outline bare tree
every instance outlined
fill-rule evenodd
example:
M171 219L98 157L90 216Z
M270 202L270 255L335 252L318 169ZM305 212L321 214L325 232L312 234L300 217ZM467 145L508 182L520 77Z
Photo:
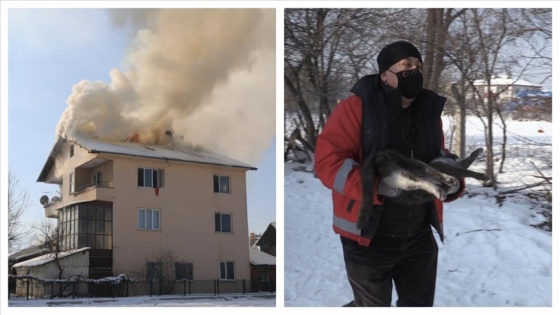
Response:
M20 187L18 178L9 170L8 179L8 245L9 253L19 248L23 239L29 236L31 232L31 227L26 227L22 221L23 217L29 206L29 197L27 192Z
M489 186L495 186L497 174L494 170L495 155L494 150L494 116L500 119L502 131L501 164L499 169L502 170L506 158L507 130L507 125L502 113L504 103L503 93L511 88L511 84L496 87L494 83L497 74L503 73L512 76L512 70L516 70L516 76L513 81L519 79L528 71L536 69L542 69L547 60L546 58L534 58L546 50L546 40L533 40L536 34L546 34L546 22L542 22L543 28L535 28L519 22L523 15L532 14L518 9L470 9L462 17L453 29L449 47L445 52L455 69L459 70L459 79L452 88L452 92L460 107L466 106L470 100L472 112L480 118L485 128L486 142L486 172L492 179L485 184ZM538 10L539 18L547 19L544 12Z
M363 10L333 9L287 9L285 20L285 72L284 79L288 104L294 104L298 114L297 120L298 124L297 128L301 128L309 147L313 152L318 131L324 124L333 104L333 98L337 93L339 87L335 83L343 72L341 68L341 60L343 56L339 55L343 39L351 33L349 26L357 21L365 14ZM318 112L318 122L314 121L313 111Z
M449 29L450 25L459 17L466 12L466 9L450 9L436 8L427 10L425 26L426 25L425 37L423 40L425 47L425 52L423 72L424 78L424 88L436 91L440 91L440 77L446 65L444 61L445 49L447 45Z
M160 268L161 276L160 281L161 281L160 285L162 286L162 293L172 293L174 286L176 277L175 276L175 264L177 261L177 256L172 250L168 249L162 249L158 255L154 257L154 261L160 264Z
M43 219L35 228L37 232L35 235L35 242L38 246L42 246L49 250L49 256L56 266L58 271L58 276L56 277L60 280L63 279L64 267L61 261L62 252L65 250L63 247L64 232L62 226L49 219ZM65 288L62 284L59 287L58 296L62 296ZM64 285L68 287L68 284Z
M58 279L62 279L64 269L60 261L61 254L64 250L62 243L63 243L63 232L61 226L58 226L57 223L53 222L49 219L45 219L39 223L39 224L36 228L37 232L35 236L35 243L48 249L52 258L58 269Z
M405 39L414 41L418 39L415 27L423 18L423 10L397 9L325 9L287 9L284 21L285 37L285 51L284 70L286 122L296 121L294 128L300 129L301 145L310 151L314 151L317 135L322 129L334 106L341 99L349 95L350 88L360 76L373 73L376 66L375 57L381 48L392 40Z
M138 264L130 273L136 277L145 279L149 282L154 282L158 283L162 294L168 294L173 292L176 276L175 263L179 263L176 255L173 250L164 248L157 253L153 253L143 264Z

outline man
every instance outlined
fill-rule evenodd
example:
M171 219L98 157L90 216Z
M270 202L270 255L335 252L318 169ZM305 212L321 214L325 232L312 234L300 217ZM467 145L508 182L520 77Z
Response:
M382 178L374 178L374 213L361 231L355 227L362 197L361 186L361 163L368 156L386 148L427 163L442 155L450 155L444 147L444 140L441 122L441 115L446 99L429 90L423 89L421 54L414 45L405 41L398 41L385 46L380 52L377 59L379 74L366 76L360 79L351 90L354 94L337 105L318 138L315 155L315 170L318 177L328 188L332 189L334 215L333 230L340 235L348 278L354 293L353 306L391 306L393 280L398 296L397 306L433 306L437 265L438 248L430 226L434 226L443 242L442 217L442 202L427 195L424 201L410 206L411 194L387 185ZM459 186L450 188L446 201L451 201L462 195L465 182L461 180Z

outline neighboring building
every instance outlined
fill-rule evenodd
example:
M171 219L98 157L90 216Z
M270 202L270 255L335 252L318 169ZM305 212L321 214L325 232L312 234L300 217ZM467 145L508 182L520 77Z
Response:
M519 92L533 92L540 91L543 86L520 79L514 79L510 76L506 75L500 75L498 76L494 76L490 81L490 91L494 94L499 93L498 98L499 100L508 101L512 100ZM473 81L473 84L479 92L482 97L486 100L489 95L488 82L484 79ZM467 95L467 98L472 98L474 94L472 91Z
M59 279L59 268L57 264L59 264L63 270L62 278L66 279L77 276L81 276L85 278L89 278L89 267L90 263L89 248L86 247L81 249L76 249L58 253L56 259L54 253L49 253L15 264L13 267L17 275L32 275L37 278L42 279ZM30 288L29 296L36 297L43 297L49 295L49 286L36 281ZM21 296L26 296L27 292L26 280L18 280L18 284L16 290L16 295Z
M34 258L49 253L49 249L45 246L31 246L26 248L12 254L8 258L9 261L8 266L11 272L14 264Z
M271 222L255 246L259 246L260 250L273 256L276 256L276 229L275 222Z
M8 260L9 274L16 275L16 270L12 267L16 264L36 257L41 256L50 252L48 248L44 246L31 246L21 250L10 255L9 254ZM9 284L9 293L15 293L16 287L16 280L11 278L10 277Z
M251 288L253 292L263 291L272 292L276 292L276 257L272 256L251 246L250 251L251 277Z
M249 245L252 247L257 243L262 236L262 232L261 234L257 233L251 232L249 236Z
M162 253L171 251L175 260L175 279L210 280L214 279L229 280L250 279L246 181L246 172L257 168L224 156L174 141L168 131L168 140L165 146L146 145L128 141L107 142L93 139L79 138L70 139L60 138L54 146L39 176L38 181L60 185L61 198L53 198L44 205L46 217L58 219L59 225L64 235L63 248L69 250L90 247L89 277L95 279L123 273L134 276L139 280L139 273L147 279L158 279L161 274L161 263L157 260Z

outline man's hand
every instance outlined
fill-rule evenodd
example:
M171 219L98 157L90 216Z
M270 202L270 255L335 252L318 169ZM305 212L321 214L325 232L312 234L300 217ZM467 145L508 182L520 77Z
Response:
M451 186L446 190L446 194L449 195L456 193L460 188L461 186L459 181L457 181L457 183L455 185Z
M452 154L449 156L440 156L436 158L430 162L430 166L436 163L440 163L447 164L454 167L463 168L463 166L458 162L459 158L456 154ZM455 185L447 187L445 184L442 188L446 190L446 194L448 195L456 193L460 188L460 184L458 180Z

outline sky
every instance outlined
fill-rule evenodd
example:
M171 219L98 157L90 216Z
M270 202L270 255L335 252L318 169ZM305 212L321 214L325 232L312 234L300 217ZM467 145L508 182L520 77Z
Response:
M69 118L96 121L99 135L109 127L127 125L128 119L114 120L121 112L132 111L137 122L159 121L163 127L171 127L194 143L211 144L211 149L257 167L257 171L247 171L247 187L249 232L262 233L276 217L275 64L274 11L270 10L263 16L254 10L247 14L211 13L205 18L199 13L152 11L143 15L140 10L90 9L13 9L8 11L8 169L18 178L20 188L29 194L29 207L24 219L31 224L43 220L44 210L38 199L43 195L54 196L59 186L35 182L59 134L72 132L73 126L63 120ZM175 104L165 101L176 96L184 86L186 90ZM159 110L155 118L140 117L155 108ZM261 23L260 32L251 31L249 24ZM224 27L210 27L217 20L224 20ZM97 114L93 108L103 108L102 117L90 117ZM172 68L156 59L166 57ZM101 104L101 100L110 100L112 104ZM85 112L90 114L84 118L79 116ZM141 100L137 106L132 100Z
M540 212L541 202L530 199L523 194L508 195L501 206L497 203L493 189L483 187L477 180L466 178L466 193L463 197L444 205L444 245L440 242L437 233L433 231L439 247L436 289L434 305L435 309L414 311L422 314L449 313L448 307L453 307L453 314L470 314L474 311L484 314L503 313L494 307L509 307L505 313L512 314L525 314L530 312L527 307L538 307L537 314L558 314L558 292L552 290L558 286L557 267L553 270L553 259L553 233L530 226L543 222L545 218ZM346 274L340 238L332 229L332 212L331 191L312 175L313 164L285 163L284 189L286 197L285 201L284 306L289 307L325 307L329 309L346 304L354 298ZM504 173L498 175L498 190L503 191L540 181L532 163L539 167L545 176L551 176L553 123L544 121L508 121L508 127L519 137L510 137ZM470 117L467 121L467 143L474 148L484 146L484 128L478 118ZM470 168L476 171L484 171L484 160L479 158ZM446 116L443 122L445 130L449 130L450 119ZM527 144L526 139L549 145L544 146ZM393 307L398 297L393 289ZM502 136L496 135L496 141Z

